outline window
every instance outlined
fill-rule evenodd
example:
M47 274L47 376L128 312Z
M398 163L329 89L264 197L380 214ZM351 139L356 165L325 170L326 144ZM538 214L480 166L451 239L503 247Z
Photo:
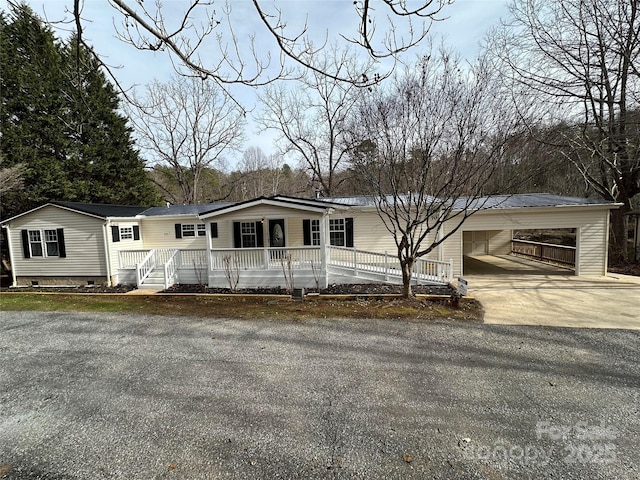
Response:
M182 224L182 237L195 237L196 233L194 224Z
M111 225L112 235L112 242L118 242L122 240L140 240L140 230L139 225L125 226Z
M256 237L256 228L254 222L241 222L241 244L242 248L253 248L257 246Z
M46 249L46 254L48 257L53 256L59 256L59 248L57 230L44 230Z
M330 245L337 246L345 246L346 231L345 228L345 219L329 219L329 229Z
M202 237L206 236L206 224L176 224L176 238L193 237Z
M253 222L247 222L233 221L233 244L234 248L260 248L264 247L264 235L263 224L261 221Z
M63 229L50 229L46 230L21 230L22 237L23 253L25 258L40 257L44 258L51 257L58 257L62 258L66 257L66 250L64 242L64 236Z
M318 220L311 220L310 224L311 236L311 244L315 246L316 245L320 245L320 221Z
M121 240L128 239L132 239L134 238L133 231L133 227L120 227L120 238Z
M43 252L41 232L38 230L35 231L31 230L28 232L29 238L30 257L43 257Z

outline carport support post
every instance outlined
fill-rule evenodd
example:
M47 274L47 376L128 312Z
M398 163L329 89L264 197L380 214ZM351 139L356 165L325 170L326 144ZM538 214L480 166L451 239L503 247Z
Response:
M328 258L329 252L327 247L326 236L326 230L327 232L326 224L328 221L328 213L324 212L322 217L319 223L320 235L321 266L321 288L325 289L328 288Z

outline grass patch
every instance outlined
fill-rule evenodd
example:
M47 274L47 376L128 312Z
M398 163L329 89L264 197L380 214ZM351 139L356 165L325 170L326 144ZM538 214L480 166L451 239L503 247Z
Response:
M0 310L27 311L103 312L116 313L190 316L214 318L256 319L264 318L300 321L315 318L354 318L436 320L453 320L481 322L483 314L480 304L473 300L463 300L459 308L452 308L447 299L408 299L392 298L342 299L315 297L300 302L284 298L217 296L155 296L11 293L0 295Z

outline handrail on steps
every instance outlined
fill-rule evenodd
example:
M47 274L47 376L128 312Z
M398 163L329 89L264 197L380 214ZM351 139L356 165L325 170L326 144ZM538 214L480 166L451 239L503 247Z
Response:
M156 251L151 249L145 257L140 263L136 264L136 283L139 288L144 281L152 272L156 265Z
M167 289L175 282L176 264L176 258L179 253L179 250L174 250L168 260L164 265L164 288Z

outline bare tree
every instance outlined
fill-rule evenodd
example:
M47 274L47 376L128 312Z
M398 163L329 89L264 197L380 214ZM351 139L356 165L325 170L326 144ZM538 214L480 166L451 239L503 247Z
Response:
M562 137L557 144L556 152L574 165L583 177L602 198L622 203L623 207L612 212L611 256L613 261L627 260L626 237L626 214L631 208L632 198L640 193L640 52L640 0L564 0L558 3L539 0L514 0L510 6L511 18L502 28L493 32L489 39L489 47L507 68L514 89L525 89L546 107L536 117L542 124L565 125Z
M175 77L171 82L166 84L155 82L147 86L145 99L138 100L128 109L143 155L152 158L148 159L148 165L160 165L169 166L181 193L175 203L197 203L206 199L201 198L200 187L203 172L207 169L220 166L224 154L240 148L243 140L244 116L242 110L222 91L213 83L194 78Z
M259 86L277 79L292 78L298 66L336 80L362 86L373 84L391 72L396 62L386 62L387 71L368 77L365 72L351 72L334 70L328 65L316 62L316 56L333 40L352 45L376 60L392 58L413 47L425 38L433 21L439 19L440 12L450 0L424 0L413 2L401 0L356 0L352 2L352 10L346 31L336 31L333 25L323 25L317 30L310 29L309 18L335 7L330 3L293 2L284 5L258 0L220 4L211 0L190 0L177 6L177 2L110 0L119 26L119 38L141 50L167 52L177 72L210 79L223 88L232 84ZM84 42L84 24L92 19L83 18L83 0L73 0L73 24L78 34L77 41ZM314 46L314 38L325 38L320 46ZM251 23L252 29L247 32L246 25Z
M251 147L244 151L243 157L240 163L240 170L242 175L242 179L238 187L242 193L242 200L249 198L274 195L278 193L283 174L281 169L282 159L279 155L275 154L268 156L258 147Z
M381 220L394 239L402 271L405 297L411 296L412 269L417 259L428 254L458 230L469 216L486 207L488 182L501 163L503 147L518 125L518 120L508 109L509 103L500 101L491 66L483 61L466 71L457 58L445 51L423 57L416 68L397 79L389 91L375 91L365 99L360 106L358 122L352 155L352 167L361 187L367 188L373 198Z
M23 164L19 164L2 168L1 166L3 161L0 157L0 197L1 197L13 191L22 187L23 181L23 175L25 168Z
M339 185L336 184L336 173L345 166L349 147L346 138L349 120L358 96L359 89L348 83L340 83L317 72L312 71L300 79L296 87L281 83L265 87L260 96L263 106L263 110L257 121L263 128L276 130L279 135L277 143L283 156L290 155L304 168L308 170L314 183L313 188L325 196L331 196ZM322 64L324 69L333 69L338 72L358 70L362 71L363 67L357 65L351 52L347 49L340 51L335 48L326 52Z

